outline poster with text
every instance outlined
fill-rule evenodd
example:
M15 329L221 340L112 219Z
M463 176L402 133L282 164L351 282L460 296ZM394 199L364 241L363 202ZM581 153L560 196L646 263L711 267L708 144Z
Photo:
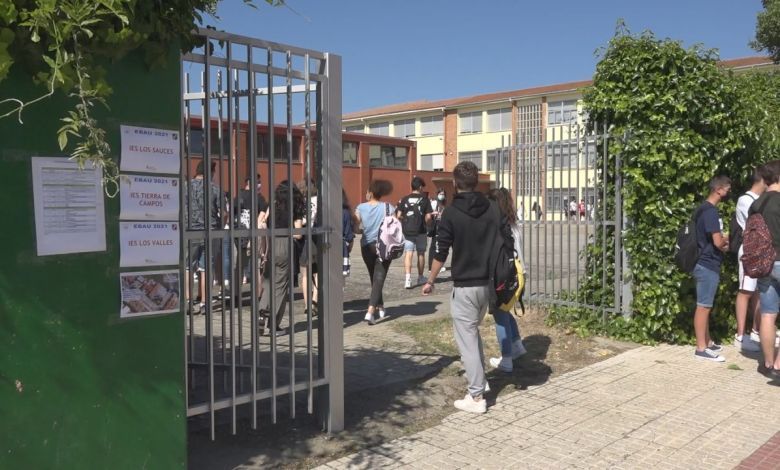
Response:
M120 125L121 139L121 148L120 171L155 173L178 174L180 167L180 140L179 132L172 130Z
M179 257L180 235L178 222L120 222L120 267L160 266L167 265L179 265Z
M180 308L180 287L178 271L150 271L148 272L132 272L120 274L121 296L120 318L124 318L178 312Z
M178 178L165 177L146 175L121 175L120 180L120 219L125 220L179 220L179 204L180 198Z
M74 253L106 251L106 241L104 195L102 181L102 171L96 168L87 167L80 169L78 163L63 157L32 157L32 175L37 256ZM14 221L6 220L6 230L10 230Z

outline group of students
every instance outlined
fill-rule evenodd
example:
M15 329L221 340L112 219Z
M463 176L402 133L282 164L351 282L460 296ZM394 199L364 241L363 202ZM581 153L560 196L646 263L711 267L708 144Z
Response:
M499 231L503 231L507 239L511 236L517 256L522 256L521 229L510 191L504 188L492 190L487 196L476 190L479 169L472 162L461 162L453 169L453 181L456 191L451 204L447 205L446 194L439 189L435 201L431 201L421 192L425 182L415 176L411 183L412 193L405 197L395 206L382 200L392 192L392 186L388 181L378 180L370 182L365 201L355 208L354 221L358 232L362 232L361 253L371 279L371 291L365 321L372 324L386 316L382 292L388 270L392 261L379 256L377 248L380 227L387 216L394 214L403 225L404 239L405 288L412 288L412 262L416 251L418 272L417 285L422 284L422 295L431 295L437 277L444 269L445 262L452 250L451 275L453 286L451 309L455 339L465 368L469 391L462 400L455 401L454 405L461 410L477 413L485 413L487 404L482 395L489 389L485 376L483 346L478 327L489 309L494 317L498 342L501 348L501 357L488 359L491 365L505 372L512 372L514 360L526 353L517 323L512 313L495 308L491 303L490 268L491 244L485 241L495 239ZM428 277L423 275L427 238L431 238L431 252Z
M780 305L780 160L776 160L754 169L750 189L739 197L730 233L725 230L717 206L727 198L731 191L731 180L725 176L716 176L710 180L708 197L696 210L693 218L699 251L698 258L692 273L696 283L696 307L694 315L694 328L696 339L695 358L724 363L721 346L713 341L709 333L709 317L720 282L720 269L726 252L736 252L739 262L739 288L736 298L737 331L734 340L735 347L746 352L762 352L762 358L759 363L758 372L775 381L780 381L780 356L778 350L780 339L777 335L776 322ZM770 274L760 278L752 278L747 274L744 258L745 250L742 235L748 226L748 219L755 214L760 214L765 222L774 250L774 263ZM753 323L752 331L748 332L748 319Z

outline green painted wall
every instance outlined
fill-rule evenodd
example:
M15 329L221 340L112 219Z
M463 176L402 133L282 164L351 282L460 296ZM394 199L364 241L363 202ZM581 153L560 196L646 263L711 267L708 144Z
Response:
M56 134L65 101L60 95L32 107L23 114L24 126L9 118L0 120L0 321L0 468L38 469L61 468L180 468L186 464L186 430L183 379L183 320L181 314L128 320L119 320L119 297L118 198L106 199L107 252L37 257L36 253L30 156L58 156ZM119 123L179 129L180 99L178 54L172 50L168 67L150 71L137 55L107 67L114 93L109 102L110 110L100 111L113 151L119 152ZM0 83L0 96L34 97L41 93L19 69L12 78Z

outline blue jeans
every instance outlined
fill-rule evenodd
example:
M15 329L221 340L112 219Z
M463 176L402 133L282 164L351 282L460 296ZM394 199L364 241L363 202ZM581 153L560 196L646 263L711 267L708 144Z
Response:
M696 284L697 307L712 308L714 304L714 300L716 295L720 277L719 272L714 271L699 264L697 264L694 269L693 274Z
M757 288L760 294L760 312L763 314L777 314L779 309L780 301L780 262L775 261L771 272L769 276L759 279L757 284Z
M496 334L498 342L500 346L502 356L512 356L512 343L516 340L520 338L519 328L514 317L511 313L499 310L495 310L492 314L496 325Z

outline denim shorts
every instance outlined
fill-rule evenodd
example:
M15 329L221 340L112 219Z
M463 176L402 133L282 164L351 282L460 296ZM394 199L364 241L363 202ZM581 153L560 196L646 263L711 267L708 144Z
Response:
M760 310L761 314L777 314L779 310L780 298L780 262L775 261L772 271L769 276L759 279L757 287L760 297Z
M719 283L719 272L714 271L699 264L697 264L694 269L693 274L696 284L697 307L712 308Z
M423 233L418 235L410 236L406 237L404 244L404 252L409 252L416 251L420 254L425 254L427 243L427 234Z

